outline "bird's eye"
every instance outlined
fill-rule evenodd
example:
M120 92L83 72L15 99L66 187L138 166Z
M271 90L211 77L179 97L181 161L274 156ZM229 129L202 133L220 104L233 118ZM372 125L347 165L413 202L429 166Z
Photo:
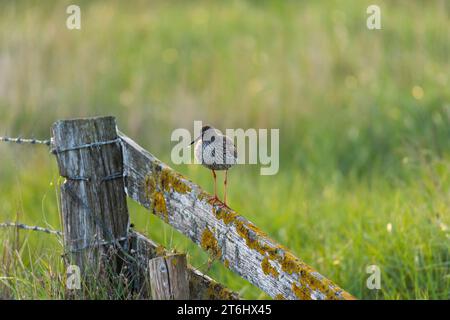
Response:
M210 141L213 142L215 141L215 136L212 136Z

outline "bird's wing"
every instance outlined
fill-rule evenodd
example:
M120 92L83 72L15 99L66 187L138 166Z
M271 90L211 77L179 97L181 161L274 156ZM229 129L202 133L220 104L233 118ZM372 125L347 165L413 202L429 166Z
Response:
M227 159L226 163L235 163L237 158L237 150L234 144L233 140L226 136L223 136L224 154L226 155L226 159Z

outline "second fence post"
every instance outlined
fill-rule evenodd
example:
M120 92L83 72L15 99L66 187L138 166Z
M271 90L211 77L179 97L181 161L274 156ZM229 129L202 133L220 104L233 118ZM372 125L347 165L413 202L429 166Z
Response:
M149 260L149 271L152 300L189 300L189 282L187 270L187 260L185 254L172 254L169 255L158 257Z
M60 175L66 179L61 186L61 207L65 246L69 264L78 266L85 280L98 281L100 275L105 275L107 279L122 276L127 254L129 220L123 175L123 162L120 141L117 135L115 117L100 117L96 118L59 121L52 126L54 151L56 155Z

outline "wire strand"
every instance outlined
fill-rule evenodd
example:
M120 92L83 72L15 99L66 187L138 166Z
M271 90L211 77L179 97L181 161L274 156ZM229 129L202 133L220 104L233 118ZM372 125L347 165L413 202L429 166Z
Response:
M9 227L22 229L32 231L37 231L55 235L62 236L62 232L55 230L41 227L37 226L32 226L21 223L7 222L3 223L0 223L0 228L5 228Z
M51 146L52 141L51 139L45 140L40 140L32 138L25 138L17 137L13 138L11 137L1 136L0 139L1 142L15 143L18 144L35 144Z

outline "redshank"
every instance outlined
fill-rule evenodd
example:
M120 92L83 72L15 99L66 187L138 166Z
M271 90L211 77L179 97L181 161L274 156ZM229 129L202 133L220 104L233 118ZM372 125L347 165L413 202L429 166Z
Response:
M232 140L213 127L207 125L202 127L201 135L191 142L191 145L195 143L195 159L204 166L212 171L214 182L214 196L211 201L214 203L218 202L227 208L227 170L237 163L237 150ZM216 171L220 170L225 171L224 182L224 200L222 203L217 195Z

